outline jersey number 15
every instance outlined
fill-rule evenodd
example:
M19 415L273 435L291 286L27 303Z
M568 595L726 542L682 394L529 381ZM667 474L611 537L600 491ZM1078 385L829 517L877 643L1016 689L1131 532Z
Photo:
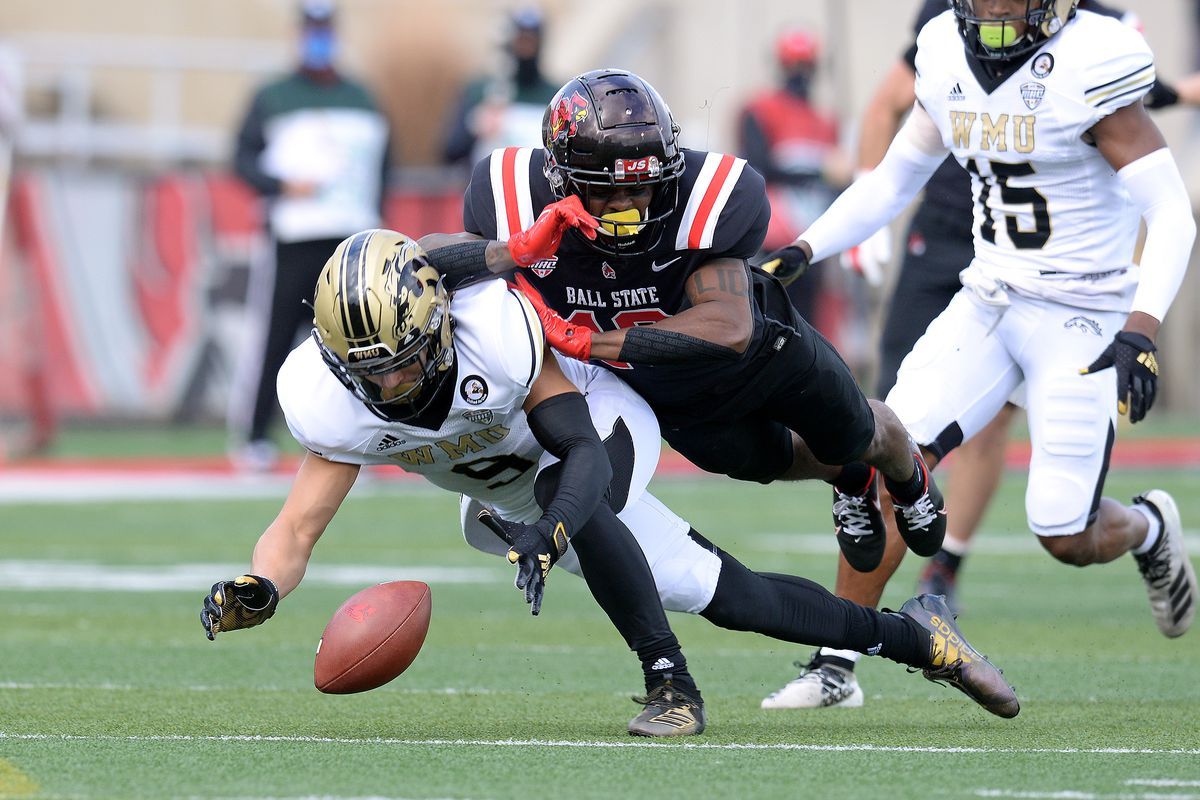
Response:
M1019 229L1017 215L1010 213L1003 214L1009 239L1017 249L1042 249L1051 236L1051 224L1046 197L1033 187L1014 187L1008 184L1008 178L1030 176L1036 172L1032 165L1025 163L984 162L988 168L986 172L980 167L979 160L972 159L967 162L966 169L979 180L979 191L975 199L981 207L982 222L980 232L983 239L994 245L996 241L996 212L988 204L994 185L999 187L1001 200L1008 205L1031 204L1034 223L1033 231Z

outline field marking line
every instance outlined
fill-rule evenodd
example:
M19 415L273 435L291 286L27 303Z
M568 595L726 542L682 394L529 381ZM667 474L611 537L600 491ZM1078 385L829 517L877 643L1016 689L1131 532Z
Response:
M262 735L232 735L214 736L182 735L136 735L124 736L100 734L91 735L29 733L11 733L0 731L0 740L47 741L210 742L267 742L329 744L423 746L436 747L534 747L587 748L650 748L692 750L770 750L824 752L862 752L960 754L1165 755L1200 756L1200 749L1120 748L1038 748L890 746L868 744L828 745L784 743L676 743L645 741L627 742L503 739L499 740L368 738Z
M0 559L0 587L7 589L55 589L67 591L195 591L224 575L236 575L246 568L244 564L194 563L179 563L159 565L113 565L84 561L18 559ZM501 559L490 559L495 565L475 567L458 567L413 565L399 566L356 564L322 564L310 566L305 577L306 585L355 586L397 580L418 580L433 584L485 584L510 579L511 573L502 567Z
M973 791L975 797L996 798L1015 798L1021 800L1200 800L1200 795L1195 794L1127 793L1112 793L1071 790L1047 790L1043 791L1031 790L977 789Z
M95 684L45 683L10 681L0 681L0 691L5 690L40 691L45 690L137 692L156 691L220 692L228 692L232 689L259 692L272 692L293 693L299 690L294 686L275 686L231 687L227 685L204 685L170 686L136 685L105 683ZM410 688L402 688L390 687L387 691L391 693L427 696L448 696L463 695L468 697L502 694L499 690L479 687ZM627 693L615 693L623 697ZM306 686L305 692L311 688Z

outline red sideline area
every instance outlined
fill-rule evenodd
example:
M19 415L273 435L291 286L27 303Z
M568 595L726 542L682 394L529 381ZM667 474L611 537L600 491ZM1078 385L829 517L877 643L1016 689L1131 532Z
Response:
M239 473L238 468L225 457L156 457L126 458L34 458L0 464L0 481L7 477L66 479L100 475L117 476L184 474L195 476L229 476ZM1200 438L1149 438L1117 442L1111 460L1111 468L1200 468ZM691 477L705 474L674 451L664 448L657 474L662 476ZM1013 442L1006 449L1006 466L1013 470L1024 470L1029 463L1030 449L1028 442ZM374 467L370 470L376 477L398 480L419 480L418 476L390 467ZM299 463L299 457L282 458L270 473L277 475L293 474Z

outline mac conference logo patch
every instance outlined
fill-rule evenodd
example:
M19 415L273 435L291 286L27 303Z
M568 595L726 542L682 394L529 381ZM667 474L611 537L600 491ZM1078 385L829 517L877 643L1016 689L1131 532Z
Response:
M459 390L460 394L465 401L472 405L478 405L482 403L487 399L489 392L486 382L480 375L469 375L462 380Z

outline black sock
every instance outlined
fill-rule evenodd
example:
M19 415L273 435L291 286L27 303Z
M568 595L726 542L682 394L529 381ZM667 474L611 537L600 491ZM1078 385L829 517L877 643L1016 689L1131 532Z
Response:
M960 568L963 560L963 556L951 553L942 547L932 558L934 562L944 567L953 574L956 574Z
M894 481L885 476L885 484L889 492L897 502L903 505L910 505L916 502L926 490L926 480L924 462L914 454L913 458L914 466L913 475L906 481Z
M714 624L732 630L751 631L789 642L855 651L880 656L911 666L927 666L929 661L929 634L906 617L869 608L836 596L815 582L796 576L754 572L692 530L688 535L719 556L722 566L716 590L709 604L700 614Z
M841 492L848 495L859 496L865 494L869 483L873 476L872 468L864 462L859 461L844 465L838 476L829 482Z
M698 702L703 702L700 691L694 680L687 669L686 660L681 651L677 650L674 656L661 656L652 661L643 662L643 670L646 689L648 693L668 679L674 687L682 691ZM670 663L674 666L667 666L666 662Z

